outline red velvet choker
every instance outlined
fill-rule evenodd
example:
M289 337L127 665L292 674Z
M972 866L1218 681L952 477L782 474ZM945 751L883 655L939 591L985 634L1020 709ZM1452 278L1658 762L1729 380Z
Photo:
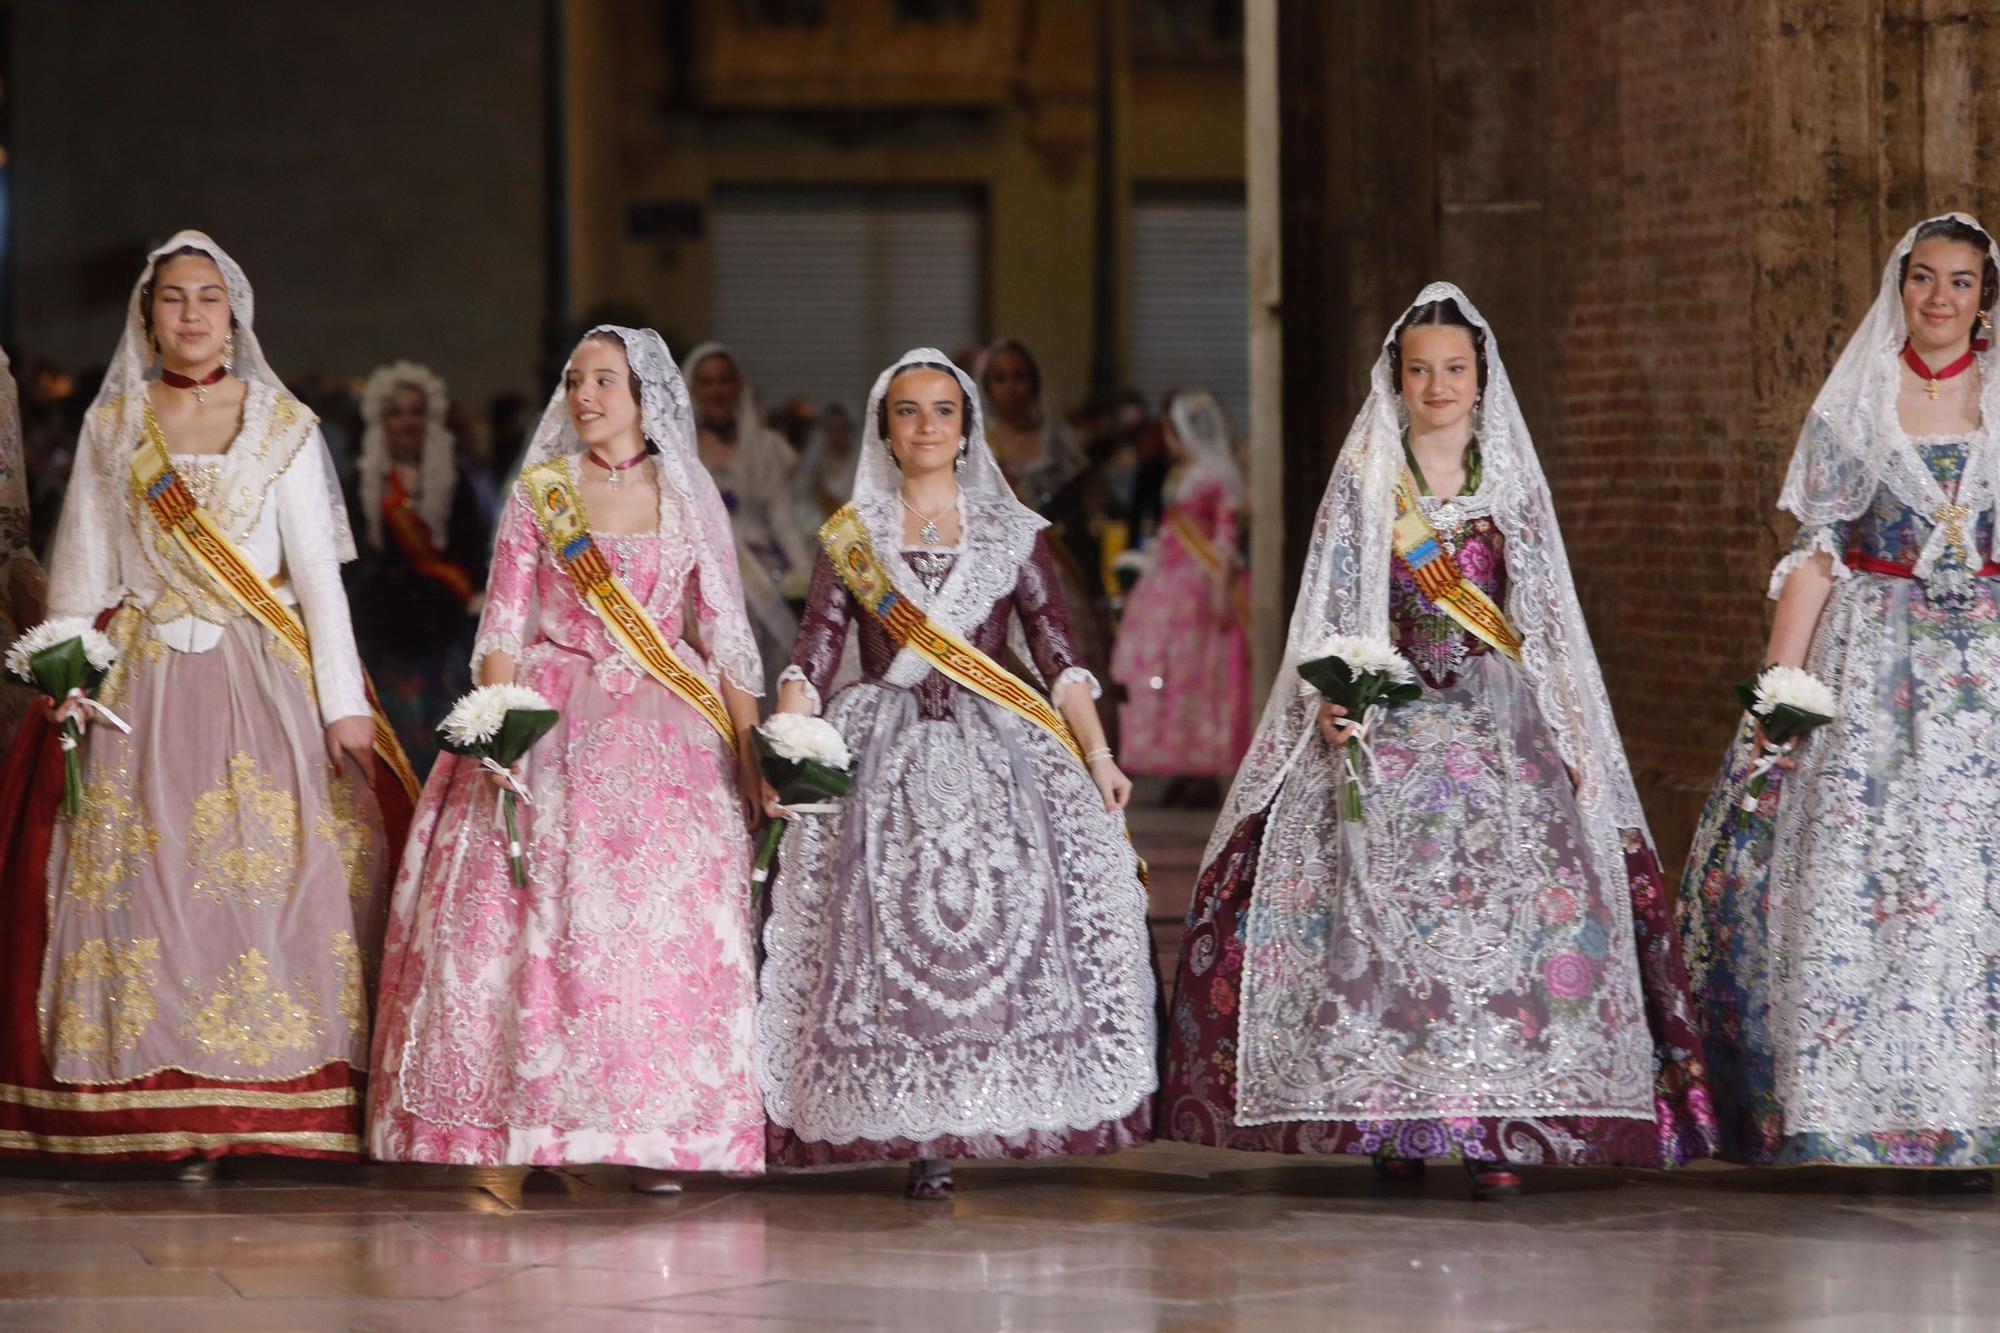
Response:
M1977 354L1985 350L1989 343L1984 339L1974 339L1966 352L1946 366L1933 371L1915 351L1907 336L1900 352L1904 363L1916 374L1927 381L1926 392L1930 398L1936 399L1939 391L1939 382L1957 376L1973 365Z
M622 484L622 478L620 474L646 460L649 454L643 451L622 462L615 464L606 461L592 450L587 448L585 454L589 461L595 464L609 473L608 481L613 490L619 489Z
M198 380L163 367L161 373L161 381L174 389L192 390L199 402L205 402L207 388L221 381L228 374L227 365L218 365L212 372Z

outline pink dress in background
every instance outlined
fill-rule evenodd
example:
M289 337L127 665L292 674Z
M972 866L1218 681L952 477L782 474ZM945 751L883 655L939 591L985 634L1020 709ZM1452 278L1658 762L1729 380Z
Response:
M1161 525L1150 564L1128 597L1112 657L1111 675L1127 689L1121 712L1121 765L1128 773L1164 776L1229 776L1249 746L1250 734L1249 643L1240 614L1218 618L1213 608L1212 576L1184 542L1172 519L1183 515L1220 553L1235 551L1239 516L1224 484L1210 474L1193 474L1182 484ZM1231 575L1241 589L1246 583L1240 563Z
M617 647L549 553L518 488L502 516L477 651L514 655L518 682L542 692L563 715L523 763L532 803L519 809L531 883L514 889L495 817L496 792L472 761L444 754L429 779L394 892L379 1008L377 1075L371 1088L369 1150L381 1159L498 1165L615 1162L662 1169L755 1172L762 1170L764 1118L753 1071L754 949L747 890L750 853L731 752L709 724ZM639 536L596 538L618 576L670 636L690 611L707 643L718 613L698 595L694 549L686 533L663 530ZM698 670L706 660L685 641L675 651Z

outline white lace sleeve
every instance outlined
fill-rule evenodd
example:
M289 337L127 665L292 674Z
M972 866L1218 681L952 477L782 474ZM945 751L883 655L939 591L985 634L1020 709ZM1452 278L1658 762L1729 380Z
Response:
M484 659L492 653L504 653L519 664L526 641L533 633L537 614L536 573L541 546L540 532L519 486L504 496L486 588L486 598L472 654L471 669L476 678Z
M786 681L795 681L799 683L812 712L816 716L822 712L823 702L819 691L801 668L795 664L788 664L781 672L776 680L780 690Z
M1818 555L1825 553L1831 560L1830 574L1837 580L1848 577L1851 572L1845 563L1847 537L1845 524L1802 526L1794 541L1793 549L1775 566L1768 585L1767 596L1774 601L1780 597L1786 582L1794 571Z
M1103 694L1102 685L1096 676L1083 666L1071 666L1060 673L1051 686L1050 695L1052 699L1057 699L1069 685L1080 682L1086 685L1093 701L1101 699Z
M275 484L284 565L311 640L314 677L323 719L329 723L344 718L370 714L340 569L341 560L335 531L327 516L326 449L315 428L313 440L297 453Z
M124 594L118 555L128 518L104 476L105 444L97 438L100 414L93 412L81 431L51 556L48 615L91 618L116 604Z

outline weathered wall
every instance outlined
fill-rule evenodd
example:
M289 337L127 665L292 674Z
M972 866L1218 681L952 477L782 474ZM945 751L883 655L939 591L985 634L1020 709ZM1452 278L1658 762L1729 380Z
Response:
M1774 504L1799 421L1873 292L1887 247L1920 215L1990 203L2000 149L2000 55L2000 6L1936 0L1712 0L1632 6L1612 0L1443 0L1343 7L1337 18L1307 0L1282 0L1281 24L1322 54L1317 63L1281 56L1288 133L1324 146L1285 167L1287 473L1323 478L1357 402L1377 338L1424 280L1457 280L1493 320L1557 500L1581 597L1664 858L1677 865L1736 715L1727 687L1758 662L1768 624L1765 580L1791 529ZM1287 493L1288 562L1297 569L1301 506L1296 486ZM1316 239L1328 253L1300 257Z

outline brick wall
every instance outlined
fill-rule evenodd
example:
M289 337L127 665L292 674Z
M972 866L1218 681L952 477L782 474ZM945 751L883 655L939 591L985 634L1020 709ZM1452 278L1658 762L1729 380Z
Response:
M1824 375L1872 297L1887 247L1920 215L1986 203L2000 159L2000 83L1979 73L2000 67L2000 7L1947 0L1751 0L1630 5L1613 0L1432 1L1363 7L1325 42L1329 173L1387 173L1326 192L1331 238L1347 268L1310 291L1287 286L1287 306L1339 296L1351 367L1327 377L1321 438L1288 442L1287 467L1323 477L1355 406L1375 338L1425 279L1444 276L1462 284L1494 323L1554 491L1578 586L1662 857L1677 868L1737 713L1727 688L1758 661L1769 623L1764 584L1791 531L1774 502L1799 424Z

